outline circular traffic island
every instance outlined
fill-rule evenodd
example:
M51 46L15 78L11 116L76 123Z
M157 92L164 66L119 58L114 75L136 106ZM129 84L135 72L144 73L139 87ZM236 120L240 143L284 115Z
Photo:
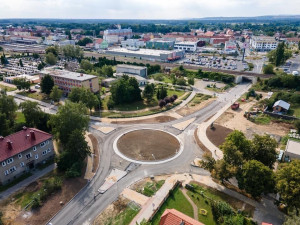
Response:
M143 163L152 162L163 162L168 161L176 157L182 150L182 146L179 139L175 135L159 130L147 129L138 130L130 131L118 137L115 142L115 146L119 155L128 160L135 162L145 162Z

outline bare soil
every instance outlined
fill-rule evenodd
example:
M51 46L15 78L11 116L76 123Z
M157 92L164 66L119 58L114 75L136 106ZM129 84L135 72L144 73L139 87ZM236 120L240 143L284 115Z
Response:
M94 135L90 134L88 135L92 143L94 156L93 161L93 165L92 172L95 173L98 167L99 163L99 149L98 142Z
M21 208L13 197L5 201L1 202L0 206L3 213L3 218L4 224L9 225L23 225L27 224L34 225L39 225L44 224L52 217L69 201L83 188L87 181L82 178L74 178L70 179L64 180L61 190L53 194L47 200L38 210L26 211ZM39 180L32 183L19 192L32 192L37 191L43 183ZM59 204L62 200L63 205Z
M150 130L144 129L146 130L139 130L130 132L122 136L118 141L117 146L120 151L126 156L130 158L135 160L148 161L154 161L166 159L171 157L175 155L180 148L180 144L178 140L174 137L166 132L155 130Z
M215 100L216 99L209 99L205 101L204 101L199 104L197 104L194 106L192 106L189 104L176 111L179 115L184 116L189 115L204 108L209 105L209 104Z
M229 133L230 133L234 130L218 125L219 124L214 124L214 126L211 130L210 125L207 129L206 132L206 134L208 138L215 146L219 146L223 144L225 141L225 139Z
M117 124L145 124L162 123L171 121L176 120L176 118L169 116L158 116L153 118L138 120L139 119L134 120L120 121L113 121L110 123Z

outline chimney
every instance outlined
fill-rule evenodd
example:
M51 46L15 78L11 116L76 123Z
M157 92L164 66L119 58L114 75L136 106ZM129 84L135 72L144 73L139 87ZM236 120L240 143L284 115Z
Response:
M27 129L27 127L25 126L23 126L23 130L26 131Z
M4 140L4 137L2 136L0 136L0 141Z
M30 132L31 139L35 140L35 133L32 129Z
M12 150L12 143L9 139L7 142L7 146L8 150Z
M81 73L80 76L83 77L83 73Z

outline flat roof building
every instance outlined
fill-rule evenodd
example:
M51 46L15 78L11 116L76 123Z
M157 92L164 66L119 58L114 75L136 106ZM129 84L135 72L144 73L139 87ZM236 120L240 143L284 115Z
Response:
M285 158L288 158L290 160L296 159L300 159L300 142L298 141L296 141L289 139L287 143L284 155L285 155Z
M147 42L146 43L146 48L151 49L167 50L171 50L174 49L174 41L165 40L159 39L153 39Z
M257 51L270 51L276 49L278 45L278 41L274 38L276 37L257 36L253 36L250 40L250 44L253 49Z
M97 76L86 74L68 71L55 67L50 67L45 69L41 72L40 76L41 80L45 75L49 75L53 78L54 82L55 86L56 85L62 90L66 93L69 93L73 87L83 87L89 89L94 93L99 92L100 88L99 87L99 80Z
M147 67L137 66L122 64L118 65L117 64L116 71L118 73L122 73L136 75L146 78L147 76Z
M176 42L174 46L174 49L183 50L190 52L195 52L197 49L197 45L198 41L193 42L189 41L185 41L181 42Z
M174 61L180 59L184 57L184 51L182 50L164 50L144 49L143 48L139 49L131 50L123 48L112 48L114 49L107 50L106 53L112 55L127 57L129 57L152 61L156 61L165 62Z

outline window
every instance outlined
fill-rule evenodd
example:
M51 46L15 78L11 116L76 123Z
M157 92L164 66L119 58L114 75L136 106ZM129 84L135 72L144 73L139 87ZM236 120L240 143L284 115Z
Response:
M15 170L16 172L16 167L14 166L15 167L11 167L9 170L10 173L14 172Z
M22 158L22 154L20 152L18 155L19 158Z
M2 163L2 167L6 166L6 162L4 160Z
M51 150L49 147L47 151L48 153L52 151Z
M26 166L25 165L24 162L21 162L20 165L22 167Z
M31 158L33 156L31 155L33 154L29 153L25 155L27 159Z
M36 151L37 149L35 145L33 148L33 151Z
M45 151L44 152L43 150L42 155L46 155L47 154L47 150Z
M47 146L49 144L49 140L47 140L46 142Z
M12 163L13 162L13 158L9 158L6 162L8 164Z
M9 171L7 169L5 172L5 175L8 175L9 173Z
M45 145L45 142L43 142L39 145L42 147L46 146Z
M36 154L35 157L35 159L38 159L38 154Z

